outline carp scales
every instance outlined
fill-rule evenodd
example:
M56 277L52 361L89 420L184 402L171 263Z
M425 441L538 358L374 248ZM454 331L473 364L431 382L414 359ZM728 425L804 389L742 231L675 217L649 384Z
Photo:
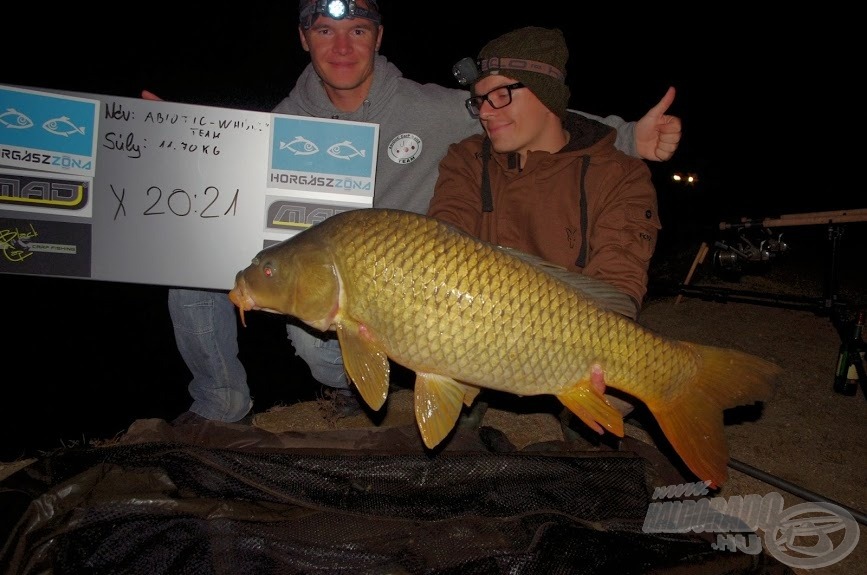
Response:
M624 434L623 418L591 381L591 366L602 365L606 385L635 397L646 405L676 452L697 477L720 487L727 478L728 452L722 410L770 398L779 366L744 352L665 338L599 303L599 299L513 253L477 239L433 218L399 210L367 208L341 212L290 238L260 251L249 266L237 273L229 298L239 308L243 324L245 311L257 310L294 316L315 329L337 331L346 372L367 404L377 411L384 404L389 388L389 358L415 372L414 409L422 440L429 449L438 445L453 429L464 405L470 406L483 387L523 396L552 394L586 424L599 433Z

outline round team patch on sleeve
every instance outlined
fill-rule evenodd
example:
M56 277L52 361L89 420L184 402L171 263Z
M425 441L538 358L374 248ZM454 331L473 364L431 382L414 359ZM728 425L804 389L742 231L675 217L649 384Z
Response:
M392 139L388 145L388 157L394 162L400 164L408 164L414 161L420 156L422 149L422 140L417 135L410 133L403 133Z

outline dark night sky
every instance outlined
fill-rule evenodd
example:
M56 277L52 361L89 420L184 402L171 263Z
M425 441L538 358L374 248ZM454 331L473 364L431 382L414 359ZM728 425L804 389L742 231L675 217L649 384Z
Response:
M785 26L773 16L759 21L753 13L713 14L707 5L673 15L655 6L641 14L619 3L603 11L564 16L540 3L540 13L530 12L531 2L516 10L513 3L385 2L383 53L411 79L453 86L451 64L465 56L475 56L488 39L522 25L559 26L571 47L567 79L573 92L570 106L591 112L637 119L673 84L679 91L671 112L683 118L685 132L681 147L671 162L650 165L659 191L664 230L675 230L687 219L713 224L725 219L866 207L864 188L849 181L852 153L834 133L835 126L847 124L844 98L828 95L835 90L848 95L848 79L834 75L828 47L815 39L830 33L822 15L788 15ZM193 10L180 3L155 0L118 16L79 12L49 14L36 3L21 3L6 10L4 41L7 50L0 71L0 83L134 97L145 87L170 101L269 111L289 90L308 60L297 39L295 2L244 1L245 12L209 4ZM23 447L59 445L58 439L117 433L138 417L172 417L185 408L187 375L175 349L165 305L165 288L0 275L5 301L15 308L3 331L16 342L19 378L3 377L5 392L0 437L15 439L0 454L0 461L23 454ZM261 383L293 369L291 350L278 332L279 345L256 342L246 330L246 353L263 359L249 375L260 405L286 399ZM698 172L701 182L694 188L673 188L668 179L673 170ZM849 36L836 27L833 40L845 54ZM48 20L59 25L49 30L37 24Z
M635 120L660 98L669 84L679 89L672 112L684 119L684 140L675 158L663 166L652 165L661 196L665 191L671 170L698 171L702 184L680 197L681 189L669 193L679 202L697 200L714 206L709 218L853 208L854 195L849 186L826 175L814 182L805 171L812 167L818 173L835 127L846 121L823 107L825 101L843 102L828 92L841 85L832 62L822 56L850 41L840 26L846 15L789 14L784 25L773 15L759 17L751 12L714 13L705 7L668 12L657 7L636 9L619 4L565 17L552 5L537 12L492 4L385 2L383 53L411 79L454 86L450 66L463 56L475 56L487 41L508 30L525 25L558 26L565 32L571 50L567 76L572 92L571 106L602 115L614 113ZM180 13L175 2L153 0L140 11L120 17L111 26L95 20L93 14L73 11L58 18L63 30L37 35L32 26L15 25L11 35L21 34L18 57L3 63L0 82L136 97L145 87L170 100L210 105L268 110L287 94L308 59L297 39L295 2L274 3L254 0L243 3L246 12L210 5ZM21 24L41 20L36 3L21 3L8 20ZM824 28L836 37L819 40Z

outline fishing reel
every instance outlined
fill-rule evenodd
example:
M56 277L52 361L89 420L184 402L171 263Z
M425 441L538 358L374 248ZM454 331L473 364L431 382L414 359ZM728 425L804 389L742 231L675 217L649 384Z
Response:
M754 273L762 273L767 271L774 260L782 256L788 252L789 246L783 239L783 233L777 234L767 228L745 228L736 231L736 237L721 240L714 243L713 263L714 268L725 274L736 275L747 272Z

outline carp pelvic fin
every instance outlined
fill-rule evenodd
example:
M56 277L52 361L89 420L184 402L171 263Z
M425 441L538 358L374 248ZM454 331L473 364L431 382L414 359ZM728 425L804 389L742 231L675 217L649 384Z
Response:
M563 394L556 396L566 407L592 429L601 435L606 429L619 437L623 437L624 433L623 419L621 414L607 402L603 393L592 384L589 376L582 379Z
M363 335L364 330L358 326L348 326L342 322L337 324L337 333L346 372L358 389L360 394L366 403L374 410L379 410L384 403L388 393L390 368L388 357L384 348L378 341Z
M469 386L463 386L465 391L463 402L465 406L470 407L473 403L481 390L480 388Z
M440 443L451 431L454 427L460 414L463 404L470 405L480 389L463 385L448 377L426 373L416 373L414 408L417 423L425 445L431 449Z

